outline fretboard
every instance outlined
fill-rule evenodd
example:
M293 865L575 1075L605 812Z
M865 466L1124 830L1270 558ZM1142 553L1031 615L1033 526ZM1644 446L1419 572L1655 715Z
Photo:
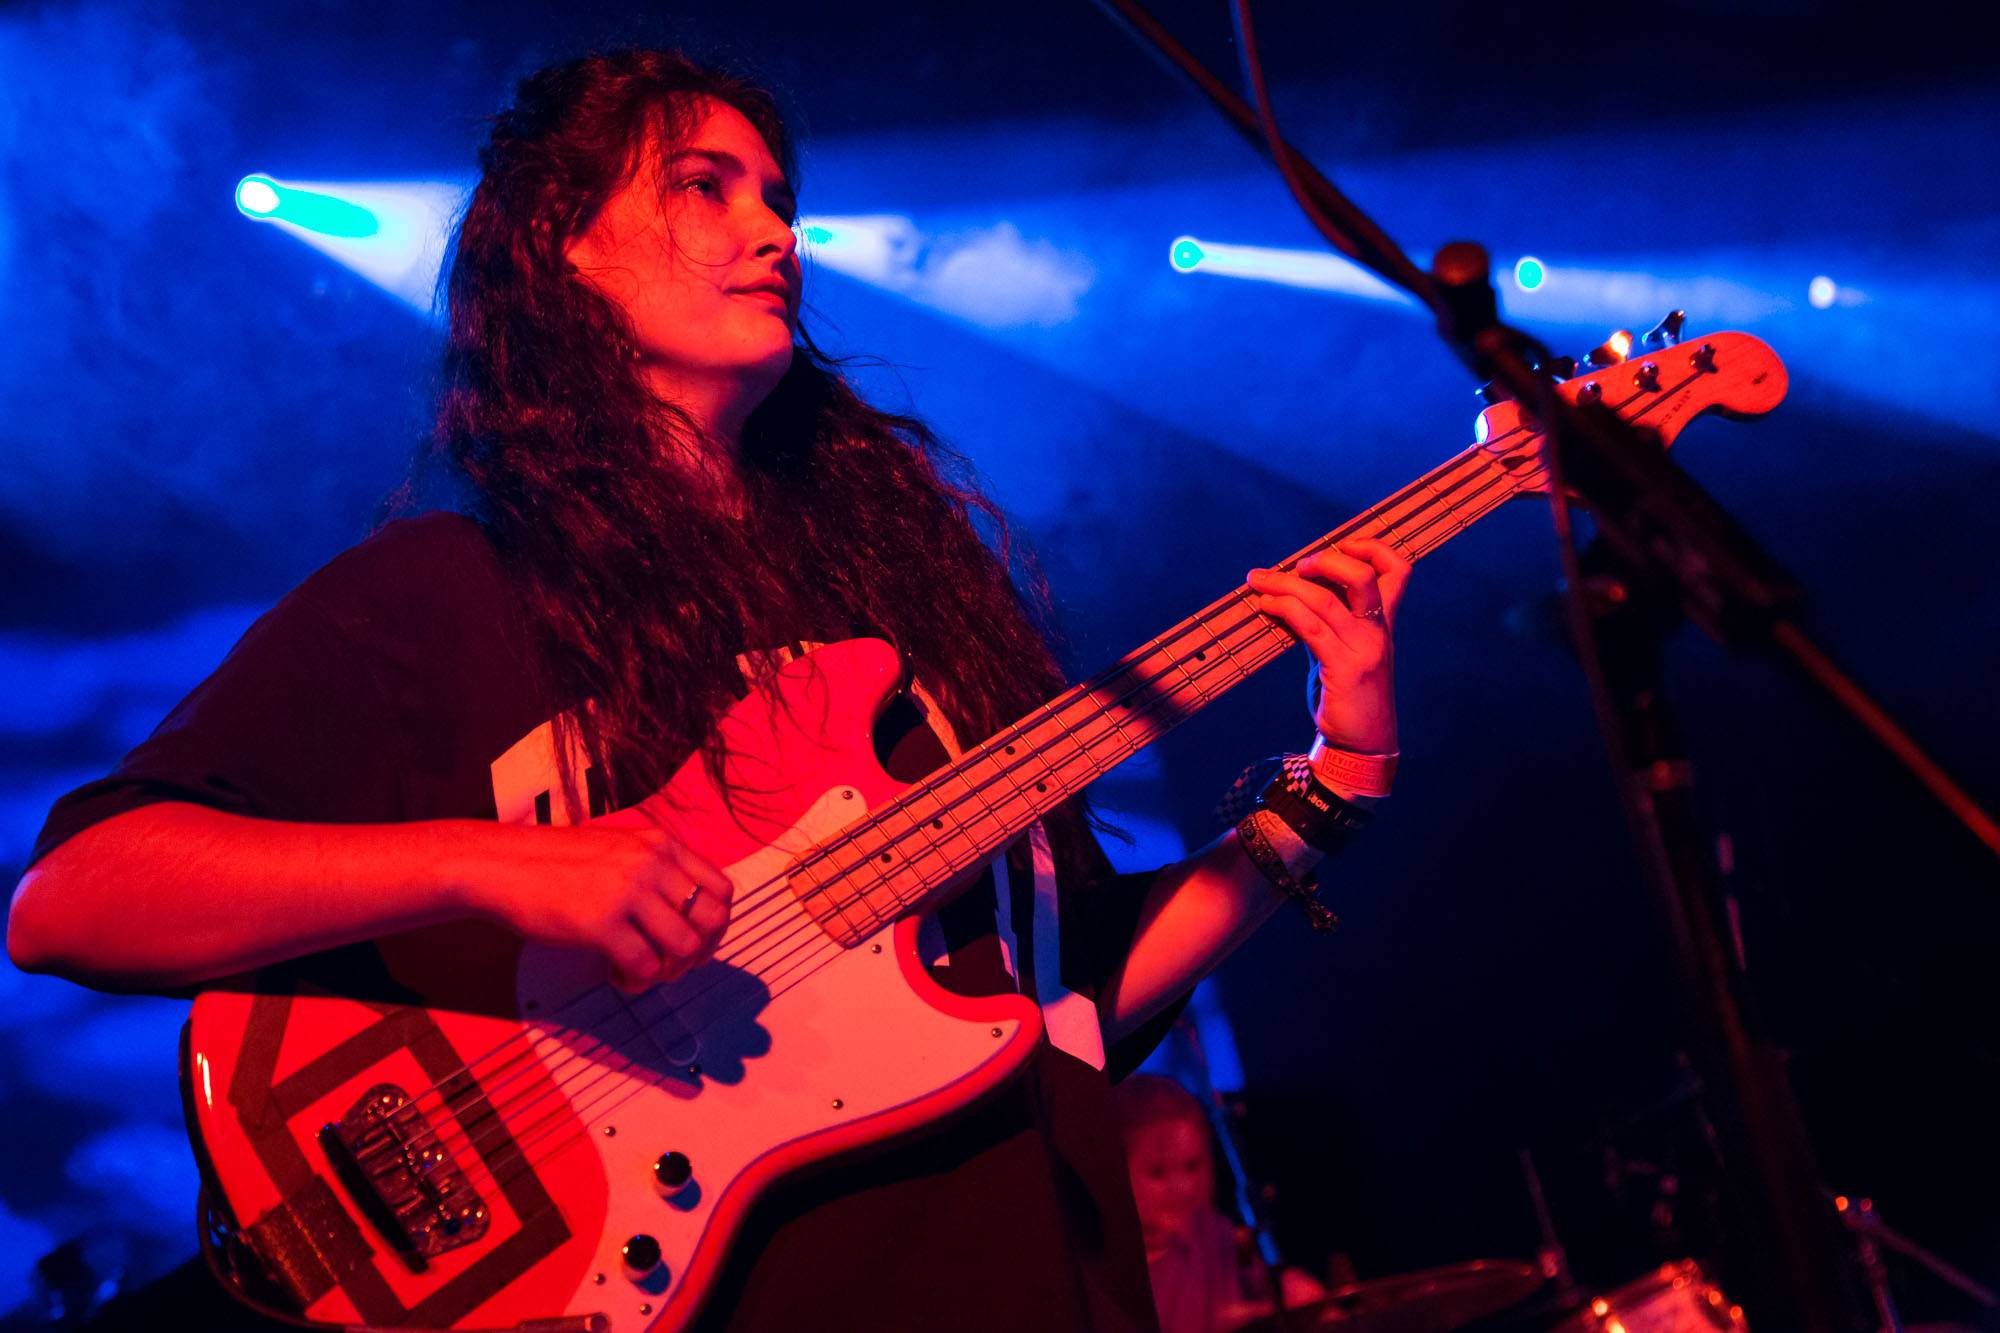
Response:
M846 944L860 941L895 919L918 910L998 853L1042 816L1284 653L1296 640L1282 623L1256 609L1254 590L1242 584L926 778L797 863L792 878L816 918ZM1465 451L1273 567L1286 570L1309 554L1353 537L1376 537L1415 562L1521 490L1525 475L1538 469L1535 443L1525 439L1488 441Z
M816 919L844 943L856 943L900 917L932 906L1052 809L1282 654L1295 640L1281 622L1257 610L1254 591L1241 585L955 760L803 857L791 869L794 888ZM1541 431L1510 402L1482 413L1480 442L1274 566L1287 570L1307 555L1352 537L1384 540L1412 561L1423 558L1515 494L1546 487ZM1602 366L1561 385L1564 398L1593 400L1627 420L1647 425L1668 445L1686 424L1711 408L1754 417L1781 403L1788 383L1784 366L1767 345L1744 333L1718 333L1696 344L1653 346L1630 362Z

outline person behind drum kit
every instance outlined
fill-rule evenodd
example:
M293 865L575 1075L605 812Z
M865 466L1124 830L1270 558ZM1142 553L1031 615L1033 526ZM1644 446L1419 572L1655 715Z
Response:
M1163 1333L1220 1333L1272 1312L1269 1269L1256 1254L1254 1235L1218 1210L1211 1130L1199 1100L1171 1077L1136 1073L1119 1085L1114 1094L1130 1177L1144 1238L1149 1277ZM1287 1267L1278 1271L1287 1308L1319 1300L1326 1294L1318 1282L1301 1270Z

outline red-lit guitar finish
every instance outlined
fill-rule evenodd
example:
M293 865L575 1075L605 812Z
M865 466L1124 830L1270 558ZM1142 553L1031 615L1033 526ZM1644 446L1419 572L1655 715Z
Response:
M636 998L612 991L591 957L541 948L480 925L441 927L379 941L382 976L356 993L328 995L265 973L251 989L211 989L194 1002L184 1069L191 1131L215 1205L275 1293L326 1325L631 1332L684 1327L697 1312L749 1203L777 1178L823 1158L915 1129L979 1098L1020 1067L1042 1032L1038 1007L1019 994L969 1001L938 988L916 959L917 921L1043 813L1283 652L1293 640L1236 589L914 786L897 784L875 762L871 726L900 683L897 655L877 640L825 646L777 669L778 706L755 691L723 720L728 801L695 761L649 801L606 822L659 821L733 875L736 911L714 963ZM1542 488L1541 436L1510 402L1482 412L1475 445L1280 565L1336 540L1373 535L1418 559L1509 498ZM1743 333L1722 335L1641 355L1567 383L1671 439L1700 412L1760 415L1783 400L1787 375L1770 348Z

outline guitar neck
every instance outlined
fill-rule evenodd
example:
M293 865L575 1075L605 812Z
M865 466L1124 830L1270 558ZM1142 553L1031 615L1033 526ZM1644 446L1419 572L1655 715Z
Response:
M809 894L824 895L819 914L844 937L856 941L894 920L932 905L969 871L991 859L1042 816L1284 653L1297 641L1281 623L1256 609L1253 590L1242 584L955 760L799 863L793 873ZM1381 540L1412 561L1423 558L1522 489L1537 460L1529 440L1491 440L1465 451L1274 566L1286 570L1310 553L1358 536Z

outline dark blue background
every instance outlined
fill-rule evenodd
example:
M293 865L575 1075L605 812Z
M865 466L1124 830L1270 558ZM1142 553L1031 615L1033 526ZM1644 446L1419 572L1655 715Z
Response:
M255 612L364 530L424 427L435 334L408 308L230 203L239 176L380 180L458 177L514 77L593 44L674 41L759 69L801 113L806 213L902 215L942 247L985 241L1080 277L1073 310L1002 328L822 269L808 278L816 330L832 350L880 355L870 392L921 412L970 457L1047 564L1079 671L1094 668L1466 444L1475 400L1421 319L1397 305L1170 271L1172 237L1312 247L1282 185L1097 11L1079 2L915 11L878 3L705 5L636 20L616 5L372 7L36 4L0 13L0 864L18 867L52 797L105 769L216 661ZM1696 330L1740 326L1771 342L1792 369L1792 398L1768 421L1694 426L1677 453L1813 590L1811 626L1974 791L2000 801L1994 515L2000 484L2000 385L1987 332L2000 297L2000 206L1992 180L2000 70L1958 13L1778 1L1555 9L1423 2L1364 17L1293 2L1259 8L1277 99L1291 136L1416 253L1463 234L1551 263L1549 288L1507 298L1511 315L1574 352L1684 305ZM1399 630L1405 773L1388 812L1333 876L1343 932L1325 941L1285 914L1224 969L1218 987L1242 1048L1257 1165L1278 1182L1288 1241L1308 1264L1337 1244L1373 1273L1534 1248L1514 1150L1529 1145L1549 1164L1563 1226L1601 1288L1704 1242L1700 1232L1598 1245L1644 1197L1613 1201L1598 1181L1600 1134L1646 1161L1678 1151L1677 1033L1661 954L1551 595L1558 572L1545 510L1503 510L1422 568ZM1773 1034L1786 1045L1829 1178L1988 1280L2000 1272L2000 1053L1990 957L2000 902L1993 866L1862 740L1782 671L1682 635L1671 663L1714 828L1732 835L1751 966ZM179 1132L172 1052L182 1004L96 995L0 967L0 1310L29 1299L34 1258L80 1234L138 1275L190 1254L193 1176ZM1212 800L1244 761L1304 742L1295 660L1198 718L1107 798L1161 845L1207 838ZM1176 0L1158 11L1220 70L1234 71L1224 7ZM1913 1306L1944 1318L1964 1308L1898 1271ZM1826 311L1805 300L1820 273L1851 294Z

